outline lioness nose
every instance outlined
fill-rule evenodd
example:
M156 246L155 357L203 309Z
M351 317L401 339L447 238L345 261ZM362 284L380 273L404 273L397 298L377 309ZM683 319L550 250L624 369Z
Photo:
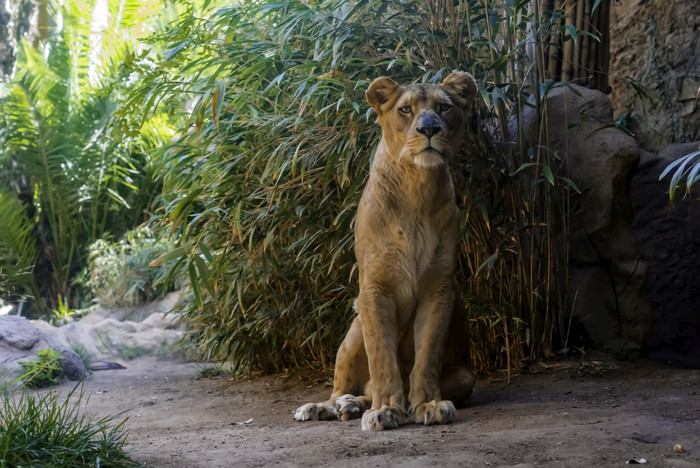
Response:
M438 133L442 129L438 126L419 126L415 129L419 132L429 138Z
M439 122L434 115L428 114L424 114L419 116L417 124L416 131L424 135L429 138L440 132L441 128Z

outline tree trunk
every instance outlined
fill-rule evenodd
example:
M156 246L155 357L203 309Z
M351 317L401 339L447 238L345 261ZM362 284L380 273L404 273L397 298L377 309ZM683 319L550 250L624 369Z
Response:
M7 81L11 74L15 62L16 48L11 27L12 19L11 11L6 7L10 6L5 1L0 1L0 72L2 81Z
M47 27L43 28L44 36L40 37L38 24L33 24L32 21L44 20L48 24L48 5L46 0L41 0L40 4L36 4L31 0L12 0L8 2L0 0L0 80L9 81L13 75L17 52L17 47L22 38L29 38L33 44L37 44L39 40L46 37ZM44 13L34 15L38 5Z

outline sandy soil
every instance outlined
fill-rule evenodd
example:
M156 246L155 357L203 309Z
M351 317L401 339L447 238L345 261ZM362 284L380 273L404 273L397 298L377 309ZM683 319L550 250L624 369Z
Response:
M631 459L645 459L648 466L688 467L700 465L700 370L671 369L641 360L632 363L588 362L582 372L578 362L533 366L533 372L514 376L509 385L501 375L480 376L470 407L458 411L459 421L451 425L426 427L410 424L382 433L363 432L358 422L293 422L292 413L302 403L325 400L331 390L323 382L310 385L297 377L278 376L234 381L228 378L196 379L198 365L146 357L124 362L128 369L95 372L85 384L89 411L100 416L128 411L129 454L149 467L343 466L621 466ZM686 453L674 452L675 444L680 444ZM63 384L58 391L67 392L71 385Z

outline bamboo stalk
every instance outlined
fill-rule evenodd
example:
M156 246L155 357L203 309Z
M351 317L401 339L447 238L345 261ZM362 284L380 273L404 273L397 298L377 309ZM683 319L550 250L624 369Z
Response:
M596 65L598 52L600 43L594 40L590 42L589 55L587 65L589 72L589 76L592 76L589 86L597 89L597 85L596 78L597 74ZM601 8L599 7L592 13L591 32L600 37L599 22L600 24L600 14Z
M559 47L559 36L556 30L557 28L553 27L553 19L554 15L552 14L550 18L550 28L552 28L552 31L550 35L549 50L549 58L547 72L547 78L551 79L556 80L558 75L559 62L560 54L558 49ZM560 2L557 6L561 6Z
M587 87L589 83L590 70L588 68L589 49L590 47L591 38L587 33L583 38L581 48L581 55L579 63L579 72L582 78L585 77ZM584 3L583 28L589 33L591 33L591 12L592 0L586 0L581 3Z
M545 25L549 24L551 19L550 16L550 1L545 0L541 0L540 5L540 12L539 23L541 39L540 43L542 55L542 67L540 76L545 80L548 66L548 55L550 38L549 29L545 29Z
M602 84L600 76L601 68L601 63L603 52L604 31L603 30L605 20L603 14L605 2L607 0L602 0L597 11L598 15L597 16L596 29L598 32L600 40L596 46L596 50L594 67L594 77L595 89L600 90Z
M563 43L562 68L562 81L571 81L573 61L573 42L574 38L572 37L567 41L565 38L566 32L564 32L562 37ZM575 11L575 5L574 0L565 0L564 6L565 24L567 26L573 26L575 21L574 13Z
M580 80L581 76L581 46L583 37L578 37L578 33L574 43L573 62L573 80ZM575 19L575 26L577 33L583 29L584 9L584 5L590 3L589 0L579 0L576 2Z
M600 90L605 93L608 94L609 80L608 76L610 53L610 12L611 0L603 0L602 4L604 9L602 12L603 26L601 33L602 34L600 47L601 51L599 62Z

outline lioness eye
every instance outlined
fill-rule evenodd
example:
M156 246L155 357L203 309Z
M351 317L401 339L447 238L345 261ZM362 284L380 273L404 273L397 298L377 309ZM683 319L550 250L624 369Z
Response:
M400 113L405 114L410 114L411 112L411 106L404 106L398 109Z
M440 105L440 112L445 112L452 108L452 106L451 104L443 103L441 104Z

